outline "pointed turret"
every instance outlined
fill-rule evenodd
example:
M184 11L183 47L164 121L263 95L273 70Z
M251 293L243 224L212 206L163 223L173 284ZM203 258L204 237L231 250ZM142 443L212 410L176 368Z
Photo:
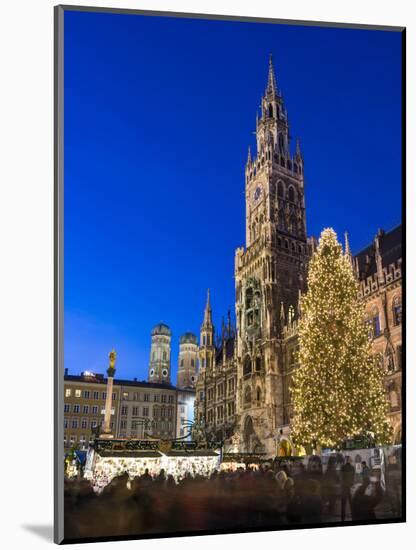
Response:
M251 163L251 149L249 145L248 150L247 165L250 165Z
M267 84L266 93L273 92L277 92L277 87L274 69L273 64L272 55L270 52L269 59L268 82Z
M302 159L301 151L300 146L300 141L298 137L296 140L296 152L295 157L298 161Z
M208 287L206 306L204 312L204 325L212 325L212 312L210 304L210 290Z
M345 240L344 251L345 255L350 255L350 249L348 237L348 233L349 232L345 231L344 236Z
M298 296L297 311L298 319L302 318L301 317L301 312L302 314L301 307L302 292L300 288L298 291Z
M382 283L384 279L381 250L381 243L384 233L383 229L378 229L378 231L374 241L375 243L375 258L377 270L377 276L378 278L380 283Z
M212 312L210 302L210 291L208 288L207 295L207 299L204 314L204 319L201 327L200 338L199 359L201 368L209 368L214 366L215 358L214 349L215 351L214 342L214 333L215 335L214 327L212 323Z
M282 300L281 304L280 313L280 317L281 327L283 328L285 324L286 320L285 319L285 315L284 304Z

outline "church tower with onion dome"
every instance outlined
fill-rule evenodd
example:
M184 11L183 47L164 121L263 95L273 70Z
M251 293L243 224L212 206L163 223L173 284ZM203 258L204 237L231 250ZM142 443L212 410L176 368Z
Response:
M187 332L180 337L179 354L179 359L177 379L177 388L195 388L197 366L198 350L198 340L195 334Z
M172 334L170 329L165 323L159 323L152 329L151 336L151 349L148 373L148 382L155 383L170 384L171 360L171 336Z

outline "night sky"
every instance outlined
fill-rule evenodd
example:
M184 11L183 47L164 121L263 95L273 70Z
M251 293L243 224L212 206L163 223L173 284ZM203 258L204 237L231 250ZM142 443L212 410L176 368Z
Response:
M347 229L353 253L370 242L379 227L389 229L401 222L401 35L397 32L342 29L109 14L65 12L65 365L73 375L87 369L103 373L108 364L108 352L114 347L117 352L116 377L147 379L151 327L162 320L172 328L172 379L175 383L179 336L186 331L198 333L209 286L215 326L234 304L234 250L245 243L244 169L249 145L255 151L255 116L266 85L269 53L273 54L276 76L288 111L293 150L299 136L305 161L307 233L318 236L324 227L333 226L341 239Z

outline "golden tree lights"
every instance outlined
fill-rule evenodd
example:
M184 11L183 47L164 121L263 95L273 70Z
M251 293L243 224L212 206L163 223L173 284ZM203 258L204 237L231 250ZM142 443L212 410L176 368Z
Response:
M302 317L299 321L299 368L294 372L291 391L294 408L292 435L295 444L336 448L340 448L345 439L371 434L376 444L385 444L391 440L391 430L387 418L388 406L383 386L384 371L372 353L367 327L364 322L364 305L358 301L358 289L349 258L343 254L341 246L333 229L325 229L321 235L318 247L310 262L308 277L308 293L301 298Z

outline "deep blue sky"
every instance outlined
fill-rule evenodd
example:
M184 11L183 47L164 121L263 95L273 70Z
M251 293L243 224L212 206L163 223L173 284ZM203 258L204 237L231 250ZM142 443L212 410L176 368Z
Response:
M400 33L264 24L69 12L65 13L65 365L72 374L86 369L104 372L111 347L118 351L117 376L146 379L151 327L161 320L169 324L173 332L173 378L175 382L179 335L189 330L199 333L207 287L211 288L214 321L219 328L222 316L234 305L234 250L245 240L244 169L249 143L254 148L255 113L266 85L268 54L272 52L279 86L283 91L293 138L300 136L305 162L307 223L308 234L318 235L323 228L332 225L341 237L348 229L353 252L368 244L379 226L388 229L401 222L401 38Z

